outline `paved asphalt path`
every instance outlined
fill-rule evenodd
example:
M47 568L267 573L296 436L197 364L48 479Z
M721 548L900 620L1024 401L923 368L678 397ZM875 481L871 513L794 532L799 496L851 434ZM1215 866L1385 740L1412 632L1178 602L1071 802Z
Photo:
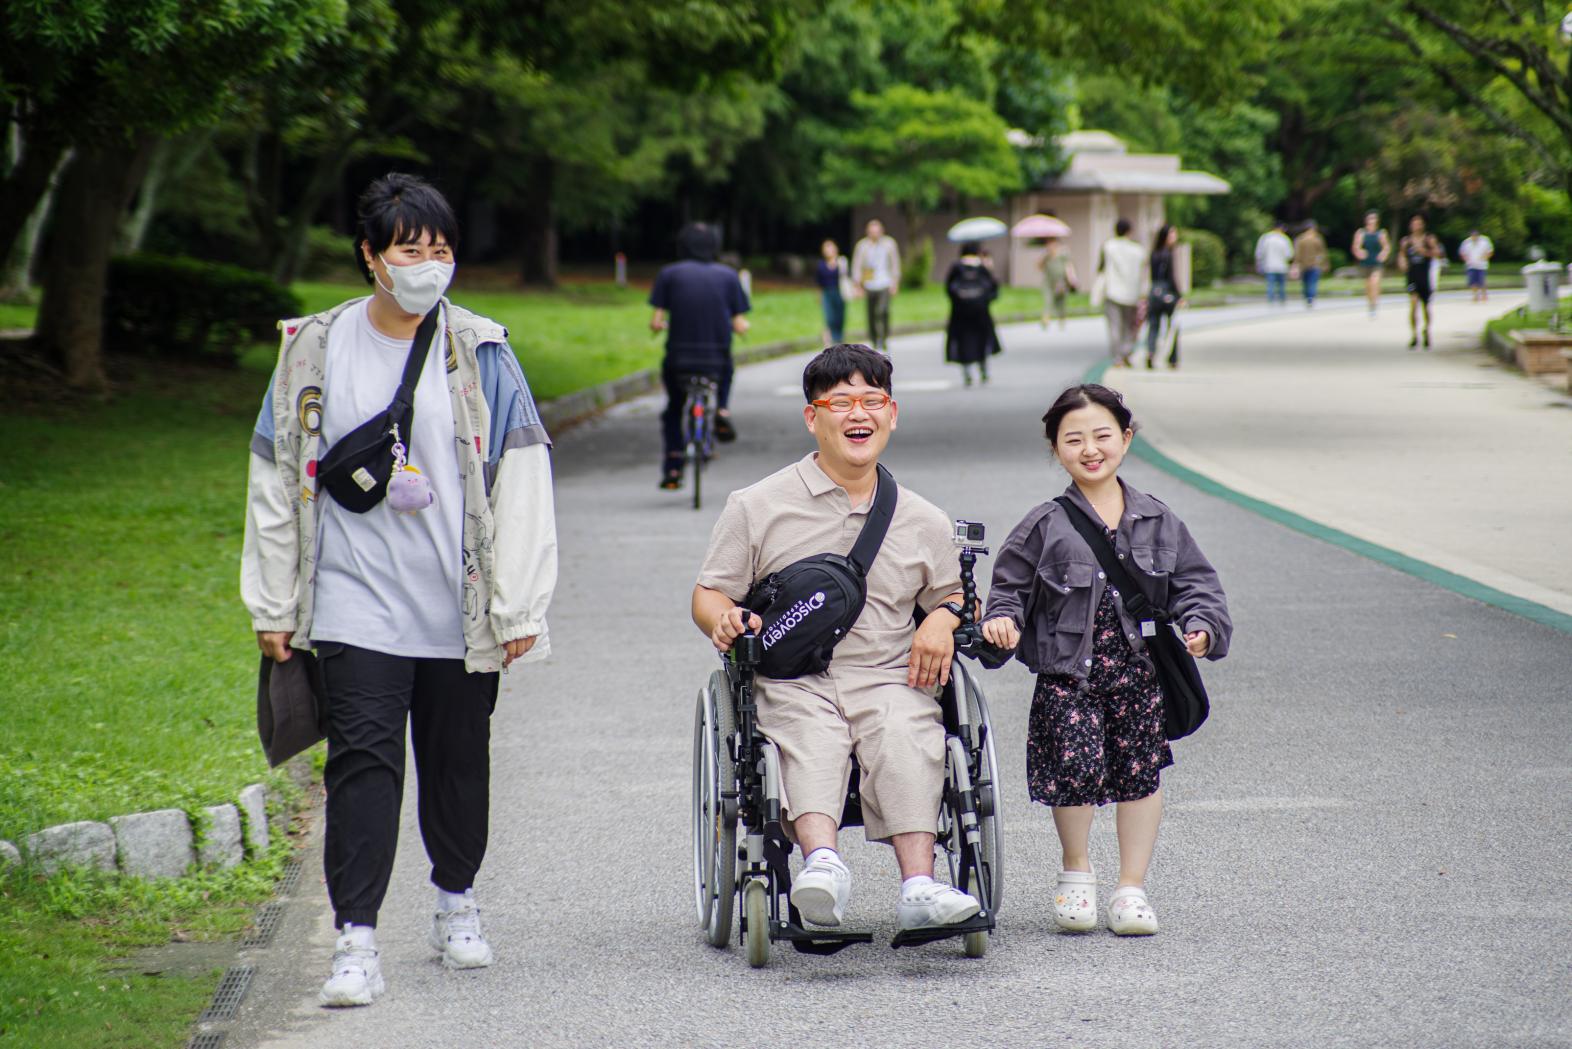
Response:
M328 1013L313 1002L331 950L330 916L314 869L272 949L249 956L260 971L228 1047L686 1046L1572 1046L1572 908L1568 908L1572 777L1572 647L1565 636L1287 530L1130 461L1124 475L1180 512L1221 572L1238 626L1232 656L1206 668L1215 713L1165 776L1168 809L1149 886L1164 929L1150 940L1056 934L1047 908L1058 856L1048 813L1025 797L1023 744L1031 680L1019 664L987 676L1004 774L1008 890L1000 928L985 959L966 960L956 941L896 952L879 942L821 959L775 947L770 968L750 971L740 950L705 946L693 915L689 833L693 695L716 659L687 617L689 591L721 499L694 513L685 496L656 491L656 401L645 398L563 436L556 451L562 560L550 663L508 674L494 724L491 849L477 889L499 962L483 972L446 973L424 943L432 903L410 795L397 867L378 933L389 990L374 1008ZM991 385L964 390L930 334L894 342L900 421L887 461L898 478L956 516L985 520L996 543L1031 505L1059 493L1066 479L1049 461L1037 420L1053 396L1099 358L1101 323L1085 319L1065 332L1009 327ZM725 448L710 475L717 493L748 484L811 449L800 420L800 357L744 369L733 405L743 439ZM894 933L894 856L851 833L843 843L855 877L849 924ZM1111 812L1100 813L1093 838L1105 899L1117 870ZM1326 308L1311 321L1332 340L1340 324L1364 322L1356 308ZM1245 319L1260 309L1242 308L1189 319L1190 327Z

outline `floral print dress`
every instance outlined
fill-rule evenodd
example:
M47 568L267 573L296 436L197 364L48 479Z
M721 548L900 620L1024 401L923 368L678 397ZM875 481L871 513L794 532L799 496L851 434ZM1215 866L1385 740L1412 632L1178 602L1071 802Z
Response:
M1112 585L1106 587L1095 613L1092 659L1085 687L1069 675L1039 674L1029 718L1027 749L1027 778L1031 799L1050 806L1098 805L1138 800L1154 793L1160 785L1160 771L1174 763L1163 726L1162 695L1153 671L1134 654L1123 632L1115 603L1118 593Z

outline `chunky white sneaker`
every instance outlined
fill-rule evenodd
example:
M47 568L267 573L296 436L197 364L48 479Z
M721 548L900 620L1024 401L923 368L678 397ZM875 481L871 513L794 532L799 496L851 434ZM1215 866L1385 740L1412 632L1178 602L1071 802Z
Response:
M345 1007L369 1005L385 991L385 985L380 969L379 955L376 949L356 946L349 936L341 936L337 942L332 962L332 973L319 992L319 1002L325 1007Z
M481 930L478 909L469 901L461 907L451 911L438 911L434 916L429 942L432 948L441 953L444 966L450 969L466 969L490 966L494 961L493 953Z
M951 886L935 881L929 882L902 893L898 906L898 927L903 930L950 925L966 921L980 912L980 904L974 897Z
M834 927L840 925L849 899L850 885L850 871L835 854L820 857L807 865L794 881L790 896L791 903L801 912L805 921L814 925Z

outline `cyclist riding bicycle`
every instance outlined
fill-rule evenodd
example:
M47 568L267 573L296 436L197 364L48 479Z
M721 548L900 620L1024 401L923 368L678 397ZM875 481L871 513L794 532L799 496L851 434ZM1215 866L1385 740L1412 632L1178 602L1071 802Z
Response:
M887 530L866 576L866 603L825 670L790 679L757 678L757 726L779 748L787 827L807 858L803 873L793 881L791 901L809 923L839 926L850 892L850 872L837 851L837 835L854 754L861 771L860 791L866 838L893 845L903 880L896 914L902 930L953 925L980 913L976 898L933 880L934 849L945 771L945 733L937 693L949 678L963 593L950 519L930 502L901 488ZM752 486L733 492L716 524L693 596L693 620L723 653L746 628L760 630L763 620L740 606L756 582L807 556L849 553L874 505L879 459L897 422L889 358L866 346L838 345L817 355L804 371L804 421L819 450ZM920 627L912 626L918 606L927 614Z
M684 456L682 411L686 398L686 378L698 373L714 379L718 387L718 410L714 435L723 442L736 439L727 409L733 373L731 347L733 335L746 332L749 325L744 315L752 307L735 270L715 260L721 246L717 230L705 223L691 223L678 235L682 259L660 270L648 300L654 311L649 324L653 332L666 331L667 339L661 374L669 402L661 416L663 439L662 489L675 490L681 487Z

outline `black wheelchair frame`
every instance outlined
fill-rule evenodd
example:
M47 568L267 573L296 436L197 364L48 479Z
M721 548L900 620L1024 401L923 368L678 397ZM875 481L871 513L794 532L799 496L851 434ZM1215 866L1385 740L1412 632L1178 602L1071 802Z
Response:
M709 943L720 948L728 944L735 912L740 911L739 937L752 967L767 965L770 943L784 940L803 953L828 955L853 944L873 942L871 933L806 928L790 900L792 844L784 831L778 750L758 730L754 678L762 652L762 640L751 633L739 637L699 698L695 724L694 819L695 890L700 922ZM984 955L1003 897L1002 827L995 755L986 698L958 658L940 698L946 737L946 776L941 803L937 842L949 860L951 881L977 898L982 907L975 917L952 925L898 931L891 942L892 949L960 937L969 958ZM956 654L976 658L986 666L999 666L1010 656L985 643L975 617L975 556L986 549L962 547L963 615L955 634ZM858 771L854 763L840 828L862 824Z

